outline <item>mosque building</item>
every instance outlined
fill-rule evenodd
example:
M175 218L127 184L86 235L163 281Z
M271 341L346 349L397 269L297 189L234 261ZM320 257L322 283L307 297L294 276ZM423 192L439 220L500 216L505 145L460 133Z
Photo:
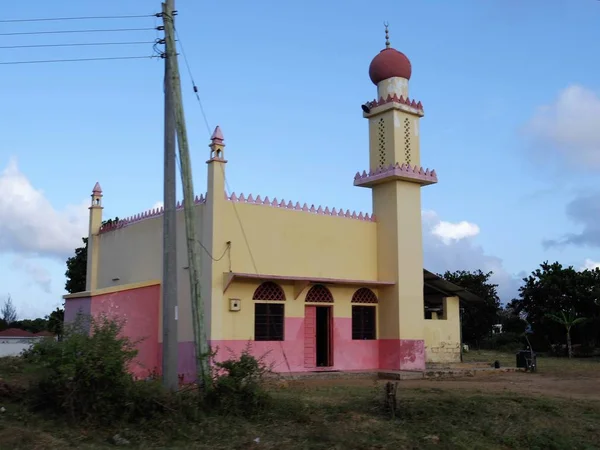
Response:
M408 95L412 66L405 54L391 47L386 30L386 46L371 61L368 75L377 89L376 99L362 105L369 132L368 165L354 175L354 186L372 191L372 212L359 212L299 203L292 200L256 195L226 194L225 179L228 164L235 164L235 149L227 149L221 128L215 128L208 151L206 193L195 198L196 231L205 249L201 259L201 295L204 303L206 335L218 358L225 359L249 347L256 356L264 356L277 372L344 371L424 371L427 363L461 361L460 303L481 301L478 297L423 268L421 188L438 183L437 172L421 167L419 122L424 115L423 105ZM73 320L76 314L115 314L125 319L124 333L136 340L141 339L134 372L140 377L161 367L162 350L162 306L161 301L163 209L157 209L114 222L103 223L103 191L97 182L91 195L86 292L65 295L65 321ZM177 210L178 343L178 373L187 379L195 379L194 342L183 208Z

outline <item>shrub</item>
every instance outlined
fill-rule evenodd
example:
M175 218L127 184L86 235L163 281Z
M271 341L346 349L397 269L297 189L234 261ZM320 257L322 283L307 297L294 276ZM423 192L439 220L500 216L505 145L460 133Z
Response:
M88 419L105 422L136 418L140 415L150 416L164 408L164 403L157 400L165 394L158 383L136 382L133 378L128 369L136 355L135 342L121 335L122 322L103 316L93 318L89 318L87 324L82 317L78 318L73 325L66 327L62 341L46 340L37 343L25 354L25 358L34 363L39 369L39 375L30 390L32 405L35 409L50 410L56 414L67 416L72 419Z
M214 360L214 353L212 357L212 371L210 383L206 391L206 398L207 406L229 414L237 414L244 415L258 412L263 409L270 403L271 397L266 389L266 377L272 370L264 361L265 355L258 359L250 354L249 344L241 353L239 358L233 358L220 362Z
M481 348L490 350L494 350L510 352L516 351L520 349L524 348L525 343L523 338L521 334L517 333L513 333L505 332L506 333L495 334L481 343Z

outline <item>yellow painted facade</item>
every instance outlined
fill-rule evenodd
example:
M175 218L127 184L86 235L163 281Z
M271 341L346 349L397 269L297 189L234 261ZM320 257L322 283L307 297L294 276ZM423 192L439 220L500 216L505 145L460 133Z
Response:
M460 323L459 301L459 297L445 297L443 307L444 313L440 316L434 313L434 319L425 320L425 346L428 362L440 363L455 362L460 360L461 346L460 328L456 325Z
M225 182L228 156L235 165L235 149L226 149L220 129L215 130L207 157L208 184L206 194L195 206L197 234L202 241L202 295L205 307L205 324L210 341L242 341L255 339L253 294L262 282L275 281L285 292L285 318L304 320L306 312L306 293L315 284L325 285L333 296L333 319L352 321L352 297L361 286L371 289L377 297L376 334L382 367L403 369L404 360L418 361L413 366L421 370L420 359L433 362L457 361L461 354L439 349L460 348L459 298L447 294L443 300L444 319L425 319L421 209L421 187L438 182L435 173L425 172L420 165L419 122L423 114L421 105L408 101L408 79L395 76L380 81L377 86L378 99L362 108L368 123L369 149L365 149L366 172L355 177L354 185L372 189L373 212L368 215L345 213L271 198L267 201L225 195ZM91 208L88 259L88 291L130 289L132 285L162 278L162 215L159 211L122 221L116 226L102 228L101 192L94 191ZM183 210L177 212L178 337L180 342L193 341L189 280ZM239 300L239 308L232 310L231 300Z

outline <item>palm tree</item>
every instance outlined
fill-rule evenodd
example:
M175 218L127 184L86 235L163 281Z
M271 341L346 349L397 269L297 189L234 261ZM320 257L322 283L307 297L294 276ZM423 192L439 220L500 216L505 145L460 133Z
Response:
M568 313L561 311L560 315L553 314L547 313L546 317L564 326L566 330L568 357L572 358L573 354L572 350L571 337L570 332L572 327L587 320L586 318L581 317L577 317L573 311L569 311Z

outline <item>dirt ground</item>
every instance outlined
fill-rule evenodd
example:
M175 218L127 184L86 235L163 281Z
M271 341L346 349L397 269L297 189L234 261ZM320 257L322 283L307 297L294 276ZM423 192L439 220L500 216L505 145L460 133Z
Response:
M587 371L583 373L571 373L555 374L511 372L478 374L472 377L434 379L412 380L399 381L399 390L418 389L463 390L474 392L489 393L513 393L575 399L600 400L600 371L594 372ZM324 386L374 385L373 379L304 379L289 383L293 385L299 385L306 388ZM383 379L376 383L385 383Z

